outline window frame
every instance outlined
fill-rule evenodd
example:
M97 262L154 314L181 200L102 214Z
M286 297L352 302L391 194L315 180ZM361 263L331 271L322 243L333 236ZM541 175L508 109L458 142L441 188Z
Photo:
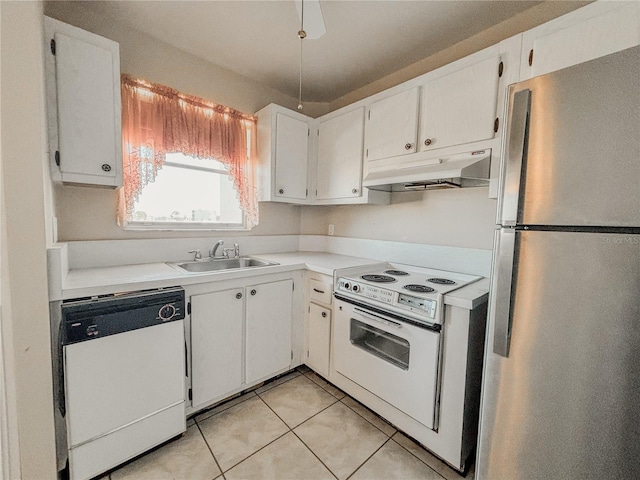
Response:
M242 213L242 223L225 223L203 222L182 222L142 221L128 220L123 228L132 231L251 231L248 225L246 212L239 206ZM170 160L164 160L163 166L215 173L225 175L231 179L229 171L225 168L221 168L202 166L185 164ZM180 154L188 158L193 158L181 152L173 152L166 155ZM219 162L222 163L218 159L204 159Z

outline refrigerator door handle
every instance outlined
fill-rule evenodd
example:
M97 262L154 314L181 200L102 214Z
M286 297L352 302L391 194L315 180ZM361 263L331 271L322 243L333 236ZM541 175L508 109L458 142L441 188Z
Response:
M526 159L527 140L531 107L531 90L525 89L517 92L513 95L512 106L508 122L506 154L502 188L500 224L504 226L515 226L518 219L519 204L521 185L522 166Z
M494 353L508 358L510 344L512 321L512 316L511 303L512 305L514 263L516 244L516 230L508 228L503 228L498 231L496 258L493 291L495 298L493 305L492 322L494 326L494 342L493 349Z

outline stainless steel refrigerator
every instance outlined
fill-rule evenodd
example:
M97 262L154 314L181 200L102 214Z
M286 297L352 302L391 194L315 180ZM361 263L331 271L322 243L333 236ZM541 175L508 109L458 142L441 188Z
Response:
M640 46L510 86L509 111L504 162L502 166L483 385L476 476L477 480L558 479L640 479Z

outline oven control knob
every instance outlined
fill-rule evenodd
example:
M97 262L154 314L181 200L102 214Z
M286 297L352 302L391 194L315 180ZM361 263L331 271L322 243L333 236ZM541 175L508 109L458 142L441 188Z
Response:
M356 284L354 284L352 288L352 291L357 293L358 292L360 291L360 286Z
M344 287L346 290L350 290L351 288L351 284L348 282L346 282L344 283Z
M163 321L167 321L171 319L175 314L176 313L176 309L174 305L170 304L166 304L160 308L159 313L158 312L159 318Z

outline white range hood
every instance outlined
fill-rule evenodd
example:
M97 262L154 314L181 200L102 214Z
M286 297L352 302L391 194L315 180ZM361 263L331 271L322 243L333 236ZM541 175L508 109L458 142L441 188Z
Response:
M485 149L428 160L403 166L396 164L375 168L370 168L363 181L363 186L373 190L394 191L409 191L433 189L484 186L489 186L491 150Z

